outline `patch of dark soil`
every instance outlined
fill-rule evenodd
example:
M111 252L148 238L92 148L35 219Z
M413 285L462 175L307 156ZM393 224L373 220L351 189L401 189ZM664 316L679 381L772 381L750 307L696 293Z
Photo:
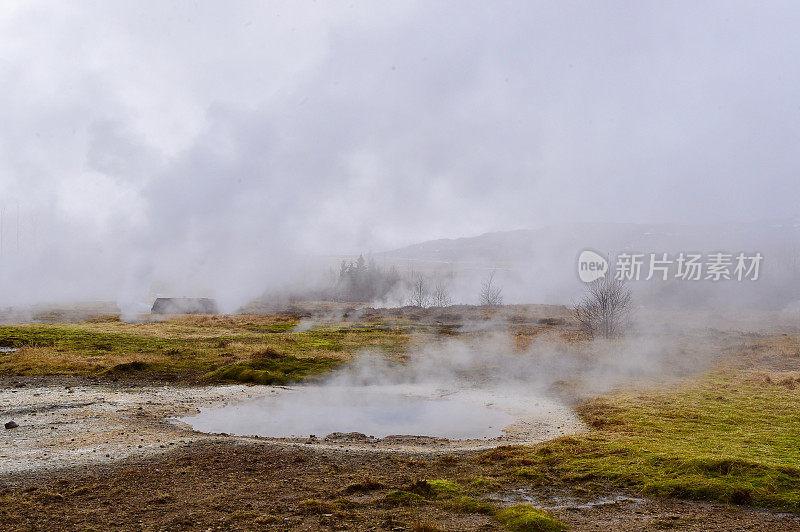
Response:
M142 371L147 370L149 366L146 362L140 361L133 361L131 362L123 363L115 365L111 369L112 372L121 372Z
M258 530L385 530L388 522L392 529L413 530L422 524L442 530L500 530L499 525L487 513L456 511L434 499L426 499L407 490L425 479L446 479L467 486L474 479L493 478L505 491L524 488L527 484L504 470L502 464L473 460L474 453L449 454L446 461L427 455L301 449L251 441L206 441L192 443L148 460L129 460L115 464L51 473L12 486L0 475L0 516L5 530L105 529ZM667 522L682 530L767 530L779 532L799 529L800 516L770 512L742 507L686 501L638 499L637 504L569 505L552 511L575 530L661 530ZM543 506L564 497L544 489L536 498Z

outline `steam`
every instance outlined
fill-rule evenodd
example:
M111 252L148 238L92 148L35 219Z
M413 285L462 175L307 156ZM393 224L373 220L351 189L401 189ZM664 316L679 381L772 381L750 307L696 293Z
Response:
M780 219L798 223L798 110L794 99L799 78L793 3L728 6L722 18L716 6L610 4L601 8L564 4L357 3L202 4L180 9L165 3L120 2L92 4L37 1L8 5L0 15L4 47L0 54L0 137L0 307L57 301L111 300L128 316L146 310L156 296L215 298L223 311L233 311L263 292L315 284L317 275L344 254L377 253L422 241L524 227L558 226L577 221L719 223ZM531 244L529 262L511 264L503 282L506 301L568 301L578 287L573 277L552 277L573 268L574 248L557 255ZM469 259L454 282L453 297L459 303L475 303L476 283L488 270ZM507 263L502 254L516 245L480 249L487 261ZM601 246L588 237L580 246Z
M632 337L611 342L594 342L584 345L566 343L556 337L540 337L524 349L517 348L509 332L497 331L471 339L450 339L411 350L404 364L366 351L346 367L321 383L276 391L270 396L206 411L183 420L197 430L274 437L309 437L306 443L317 442L316 435L325 436L325 443L347 441L375 444L383 437L390 443L404 441L398 434L431 436L464 439L494 438L512 443L540 441L582 430L583 424L568 405L585 397L634 381L640 385L647 379L676 378L683 371L694 372L702 370L707 358L692 356L661 338Z
M649 381L661 383L703 371L710 365L712 355L697 348L697 337L693 338L694 344L687 338L682 341L670 339L670 335L640 334L612 340L596 340L586 343L568 343L556 336L536 336L529 346L521 350L515 346L515 337L506 331L496 331L468 339L458 338L423 344L414 350L403 363L392 361L379 354L364 352L347 367L326 381L326 385L340 387L399 385L424 386L440 389L443 394L460 390L479 389L513 389L523 397L559 397L570 401L605 392L623 385L642 385Z

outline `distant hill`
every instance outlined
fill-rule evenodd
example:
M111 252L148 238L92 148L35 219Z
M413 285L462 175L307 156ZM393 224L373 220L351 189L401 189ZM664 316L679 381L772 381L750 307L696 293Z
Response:
M379 254L387 258L439 262L514 262L542 258L547 251L572 251L577 255L581 250L589 248L607 252L620 251L643 252L709 250L738 249L756 250L760 245L770 248L791 246L792 242L800 248L800 223L785 222L772 224L725 224L694 226L671 224L569 224L538 229L492 232L473 237L431 240Z
M680 252L715 253L761 253L764 257L760 279L756 282L650 281L636 283L635 290L639 292L643 301L658 301L677 305L734 302L753 304L764 307L779 308L800 300L800 222L784 221L772 223L693 225L665 224L568 224L537 229L494 232L472 237L432 240L377 254L376 258L403 268L427 272L444 272L451 278L456 294L465 302L470 302L482 276L492 269L502 274L507 302L565 303L579 294L583 288L576 275L576 259L582 250L591 249L613 258L620 252L676 255Z

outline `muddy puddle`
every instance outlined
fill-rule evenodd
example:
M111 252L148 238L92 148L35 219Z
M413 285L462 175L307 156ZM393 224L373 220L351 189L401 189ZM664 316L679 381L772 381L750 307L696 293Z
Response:
M647 501L643 498L633 497L623 493L616 493L595 497L577 497L565 494L545 496L539 491L527 488L520 488L508 491L489 494L490 499L504 505L521 504L519 503L530 504L546 510L579 510L610 506L625 505L639 505Z

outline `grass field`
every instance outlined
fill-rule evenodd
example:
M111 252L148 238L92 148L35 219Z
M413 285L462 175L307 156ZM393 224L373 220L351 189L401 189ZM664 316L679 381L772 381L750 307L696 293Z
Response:
M721 341L728 333L714 332L719 359L711 369L663 386L637 389L629 387L581 402L577 411L592 430L534 446L502 447L470 457L452 457L456 464L466 460L483 471L479 478L451 477L428 482L429 491L397 490L385 495L385 505L437 504L445 511L492 515L511 530L559 530L561 523L522 505L502 512L486 500L485 494L504 485L526 484L535 487L559 487L579 493L598 493L622 489L654 496L713 501L800 512L800 338L791 334L732 334L733 341ZM110 317L74 324L0 326L0 346L19 350L0 353L0 374L7 376L64 374L108 378L168 379L189 382L236 382L282 384L322 375L366 349L377 350L401 362L418 345L445 337L481 333L460 333L453 323L395 317L328 322L306 331L298 328L298 317L277 316L187 316L162 322L129 324ZM516 324L517 346L525 346L543 330L553 331L551 325ZM560 336L572 342L584 341L566 325L555 327ZM535 528L541 522L552 528Z
M330 324L302 332L293 332L299 323L299 319L283 316L186 316L163 322L130 324L111 317L75 324L59 324L0 326L0 347L19 348L15 352L0 354L0 375L71 375L104 376L110 375L150 379L156 378L192 382L215 381L235 381L267 384L297 381L330 369L365 349L377 350L390 354L400 354L412 336L405 327L352 326L348 324Z
M800 374L785 375L778 382L729 372L707 374L696 381L661 390L634 394L618 393L584 403L579 410L593 430L584 434L563 438L531 448L500 448L485 454L481 459L504 464L508 472L529 480L534 484L571 484L583 490L604 490L611 486L630 488L645 494L753 505L800 512L800 385Z

